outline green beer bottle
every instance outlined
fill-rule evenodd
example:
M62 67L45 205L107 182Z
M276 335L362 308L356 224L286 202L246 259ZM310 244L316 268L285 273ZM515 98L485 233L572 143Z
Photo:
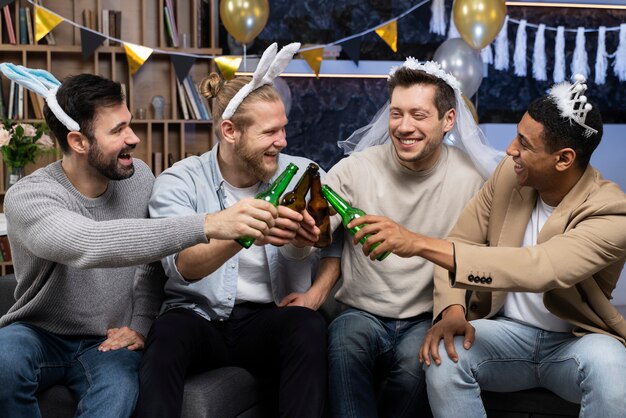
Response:
M267 190L256 195L255 198L267 201L275 206L278 206L280 197L285 190L297 171L298 171L298 167L294 163L290 163L287 167L279 176L268 188ZM245 248L249 248L254 243L255 239L251 237L242 237L236 240L236 241Z
M353 220L359 217L366 215L361 209L350 206L345 200L327 185L322 185L322 193L329 203L341 217L343 225L354 235L358 231L364 226L357 226L352 228L348 228L347 225ZM386 252L377 257L377 260L382 261L391 253ZM364 244L370 235L367 235L360 240L360 244ZM375 249L380 243L378 243L372 246L371 250Z
M311 163L292 191L284 194L281 200L280 205L288 207L296 212L301 213L306 207L306 196L311 185L311 180L314 174L318 172L319 168L316 163Z

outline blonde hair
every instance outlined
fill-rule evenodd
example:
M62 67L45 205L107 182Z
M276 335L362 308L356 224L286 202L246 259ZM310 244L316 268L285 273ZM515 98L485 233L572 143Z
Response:
M211 99L215 99L213 102L212 113L215 126L220 126L223 112L237 92L253 79L247 76L243 77L238 77L226 82L216 73L212 73L200 82L199 89L200 93L205 97ZM260 87L254 90L246 97L230 119L237 130L244 131L252 122L250 107L257 102L271 102L280 101L281 97L272 85L268 84ZM221 131L216 129L217 136L221 139Z

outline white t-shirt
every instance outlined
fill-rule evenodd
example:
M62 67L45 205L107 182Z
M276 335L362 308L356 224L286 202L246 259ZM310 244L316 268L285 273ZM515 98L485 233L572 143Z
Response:
M239 265L237 286L236 303L246 302L268 303L273 301L271 288L269 267L265 249L261 246L253 244L250 248L239 251ZM243 198L253 197L257 194L260 183L247 188L237 188L224 181L224 187L226 198L225 206L229 207Z
M504 307L504 315L508 317L548 331L561 332L571 332L573 326L548 311L543 302L544 293L514 292L508 292ZM536 245L539 234L542 228L554 209L539 198L532 213L526 229L522 246L527 247Z

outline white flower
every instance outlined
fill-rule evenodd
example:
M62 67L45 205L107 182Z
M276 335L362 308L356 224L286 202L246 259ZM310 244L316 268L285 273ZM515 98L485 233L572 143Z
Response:
M7 145L10 141L10 133L6 130L4 128L0 127L0 147Z
M50 136L46 134L43 134L36 142L36 144L40 146L41 148L45 150L50 149L54 146L54 143Z
M23 136L28 137L32 137L36 135L37 131L35 127L29 124L19 124L19 126L21 126L23 128L24 132Z

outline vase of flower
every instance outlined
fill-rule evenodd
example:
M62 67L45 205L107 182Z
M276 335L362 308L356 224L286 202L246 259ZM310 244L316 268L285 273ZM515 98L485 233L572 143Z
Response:
M24 176L24 167L22 166L16 166L12 167L9 167L6 178L6 190L7 190Z
M9 120L5 120L0 127L0 152L7 166L6 181L6 190L13 185L24 176L24 168L27 164L35 162L38 156L48 153L54 152L54 144L50 137L46 134L47 127L44 123L40 124L36 127L32 125L24 123L15 123Z

